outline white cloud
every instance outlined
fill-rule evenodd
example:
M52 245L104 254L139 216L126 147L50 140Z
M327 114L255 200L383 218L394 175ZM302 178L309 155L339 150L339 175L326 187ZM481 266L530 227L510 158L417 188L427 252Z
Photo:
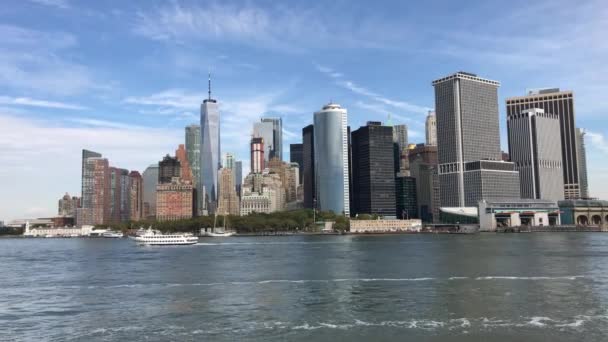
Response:
M60 8L61 9L66 9L70 7L68 1L66 0L28 0L31 2L36 3L42 5Z
M80 193L80 176L81 150L85 148L99 152L109 159L111 165L142 171L150 164L158 161L167 153L173 153L179 143L183 143L183 131L168 131L156 128L125 125L94 119L81 118L65 122L54 120L36 120L0 113L0 125L3 129L0 139L0 155L2 155L2 167L0 171L0 188L3 194L10 194L11 200L4 202L0 209L0 217L5 220L28 216L28 208L37 208L35 216L46 216L55 214L57 199L67 191L75 195ZM45 211L37 210L45 207Z
M147 96L133 97L127 97L124 101L125 103L132 104L152 106L158 106L164 108L191 109L198 108L202 102L206 98L206 94L200 93L189 92L183 89L169 89L158 93Z
M587 139L591 142L590 144L586 144L586 148L596 149L604 153L608 154L608 139L607 141L603 134L595 132L590 131L586 130L588 131L585 131Z
M98 83L93 81L91 72L87 67L62 57L62 53L78 44L73 35L61 32L51 32L32 30L10 25L0 25L0 84L16 90L36 91L48 94L70 95L84 92L88 89L101 89Z
M28 106L59 109L80 110L84 110L88 108L83 106L73 104L43 100L38 100L25 97L16 97L0 96L0 104L11 105Z
M347 25L335 19L330 4L323 5L323 11L313 6L300 6L290 3L289 7L278 4L269 8L256 7L252 4L231 5L224 2L207 2L203 5L185 4L179 1L172 2L148 11L139 11L133 28L134 33L149 39L186 45L190 41L206 41L237 42L258 47L278 49L291 52L304 50L308 48L329 46L373 48L394 48L394 45L384 43L385 35L378 35L378 27L385 26L382 21L366 16L357 19L358 26Z
M351 91L356 94L364 96L380 104L387 105L396 109L412 113L425 114L430 110L430 108L413 104L403 101L390 99L384 96L362 86L360 86L349 80L343 79L344 75L341 73L335 71L331 68L314 63L317 70L335 80L336 84ZM381 110L382 107L375 104L368 108L377 111Z

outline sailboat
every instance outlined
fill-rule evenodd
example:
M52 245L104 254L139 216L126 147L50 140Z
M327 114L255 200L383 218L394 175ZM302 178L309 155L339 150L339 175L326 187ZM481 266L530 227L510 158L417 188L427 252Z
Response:
M228 237L232 236L236 233L231 231L230 232L226 231L225 222L226 224L226 217L224 214L223 219L224 217L223 223L224 223L221 231L220 232L216 232L215 228L216 230L217 213L214 218L214 225L211 231L209 232L205 230L203 231L201 228L201 236L212 237Z

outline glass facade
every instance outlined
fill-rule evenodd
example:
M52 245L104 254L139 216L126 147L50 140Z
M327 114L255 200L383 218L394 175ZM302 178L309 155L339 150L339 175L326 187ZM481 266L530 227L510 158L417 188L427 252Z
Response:
M347 117L347 111L336 104L327 104L321 111L314 113L314 146L316 198L316 207L323 211L332 211L337 214L343 214L347 216L350 214L349 181L349 171Z
M217 101L213 99L206 99L201 106L201 121L200 125L201 129L201 145L200 166L201 170L200 175L199 188L197 192L198 198L199 213L214 213L217 201L218 183L218 170L221 166L220 155L221 157L220 134L220 116Z

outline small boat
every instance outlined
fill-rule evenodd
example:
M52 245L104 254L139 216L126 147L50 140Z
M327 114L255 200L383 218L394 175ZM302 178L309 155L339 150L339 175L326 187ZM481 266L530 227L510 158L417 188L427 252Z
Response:
M156 230L152 230L151 227L144 231L140 230L137 235L133 238L138 244L147 245L192 245L198 243L198 238L188 233L184 233L164 234L161 232Z
M220 227L216 228L217 215L215 215L213 228L209 231L206 230L208 229L202 228L200 230L200 236L207 237L229 237L235 235L235 232L226 230L226 223L227 219L225 215L223 217L223 221L224 225L222 226L220 230Z
M121 238L123 237L123 233L121 232L107 231L103 233L100 235L104 238Z

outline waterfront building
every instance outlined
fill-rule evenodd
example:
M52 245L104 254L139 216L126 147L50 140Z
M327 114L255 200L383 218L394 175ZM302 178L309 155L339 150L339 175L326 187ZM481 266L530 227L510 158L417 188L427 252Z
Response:
M416 178L404 174L398 173L395 179L395 190L394 192L396 200L396 208L395 213L397 218L402 219L418 219L418 206L416 188Z
M391 233L420 232L422 229L422 222L418 219L390 219L366 220L352 219L350 222L350 233Z
M228 152L223 155L223 159L222 166L224 168L233 169L234 167L235 158L233 154L229 152Z
M76 217L76 212L80 205L80 198L75 196L71 196L66 192L62 198L58 200L58 216Z
M534 227L545 226L558 226L561 224L560 219L560 209L555 201L540 199L513 199L509 200L489 201L484 200L479 202L478 209L480 231L495 231L499 228L517 227L530 226Z
M498 93L499 82L481 78L469 73L457 72L457 73L434 81L437 128L439 173L441 206L446 207L455 207L476 206L479 201L485 199L520 198L519 175L513 164L501 161L499 128Z
M185 182L178 177L173 177L169 183L161 183L157 185L156 196L156 219L161 221L185 219L193 217L193 187L191 183Z
M295 163L297 163L299 168L299 181L300 185L303 181L302 179L303 177L303 144L299 143L301 144L290 144L290 162Z
M178 177L176 178L181 178L181 164L177 157L171 157L168 153L159 163L158 183L161 184L167 183L171 183L173 178Z
M239 197L241 194L241 189L243 180L242 167L242 161L238 160L234 162L234 170L235 186L237 194Z
M303 128L302 132L303 142L302 172L303 194L304 208L313 208L315 200L315 180L314 137L314 125L310 125Z
M112 224L127 221L129 216L128 211L128 206L129 200L128 191L129 181L128 176L129 172L128 170L114 167L110 167L110 215Z
M85 161L85 168L82 181L84 185L82 208L77 210L77 225L91 225L106 224L110 222L111 215L110 214L110 170L108 160L100 157L87 157Z
M347 110L336 104L330 103L314 114L314 147L316 199L317 209L324 211L332 211L337 214L350 215L350 197L349 148L348 144L349 140L347 122Z
M558 202L559 209L561 214L561 223L567 225L590 226L597 226L608 230L608 201L602 200L566 200Z
M432 146L436 146L437 144L437 127L436 116L434 111L429 111L426 120L425 125L425 129L426 145Z
M572 91L561 91L557 88L530 91L527 96L513 97L506 99L507 116L512 116L522 113L524 110L536 108L543 109L546 113L559 116L560 130L563 180L564 186L564 198L569 199L577 199L581 197L579 164L575 124L575 115L574 96Z
M180 166L180 177L183 181L192 183L193 176L191 168L189 161L187 157L187 153L184 145L180 144L175 152L176 158L179 162Z
M219 197L217 215L239 215L240 212L239 201L238 197L236 193L234 181L233 169L229 168L222 168L219 172L220 176L219 185Z
M201 115L200 119L201 135L201 147L200 164L201 170L197 201L200 214L214 214L216 206L218 186L218 170L221 166L220 165L221 148L220 143L220 114L217 101L211 98L211 81L209 76L209 83L208 98L204 100L201 106Z
M143 185L142 189L143 193L142 198L143 196L143 210L142 214L143 218L147 219L156 217L156 189L158 184L159 176L159 168L158 164L152 164L145 169L142 176Z
M84 149L82 151L81 189L81 208L77 208L77 225L89 224L87 222L91 221L92 210L93 204L94 188L92 183L93 179L92 175L88 173L92 170L86 167L88 158L101 158L102 154Z
M578 128L576 129L577 147L578 168L579 172L580 196L583 199L590 199L588 184L587 162L586 155L586 149L584 137L586 133L583 129Z
M245 216L255 212L256 213L270 213L271 201L270 196L260 194L256 192L251 192L253 193L243 194L241 198L240 209L240 215Z
M254 124L254 128L253 131L254 137L260 137L264 139L264 156L266 162L274 158L277 158L282 161L283 160L282 153L282 118L261 118L260 122Z
M264 170L265 166L264 147L264 139L260 137L252 137L250 145L250 164L251 162L250 171L253 173L260 173Z
M128 192L129 210L129 220L134 221L139 221L143 216L143 179L141 174L137 171L131 171L128 176L129 178Z
M561 140L559 134L559 117L555 114L547 113L542 109L533 108L526 109L519 113L507 115L507 121L509 148L509 155L520 175L520 181L521 197L525 199L540 199L556 201L564 199L561 145Z
M368 122L366 126L363 126L351 133L352 149L352 187L353 215L364 214L375 214L385 217L395 217L396 210L395 187L394 161L392 152L393 142L393 127L383 125L379 122Z

